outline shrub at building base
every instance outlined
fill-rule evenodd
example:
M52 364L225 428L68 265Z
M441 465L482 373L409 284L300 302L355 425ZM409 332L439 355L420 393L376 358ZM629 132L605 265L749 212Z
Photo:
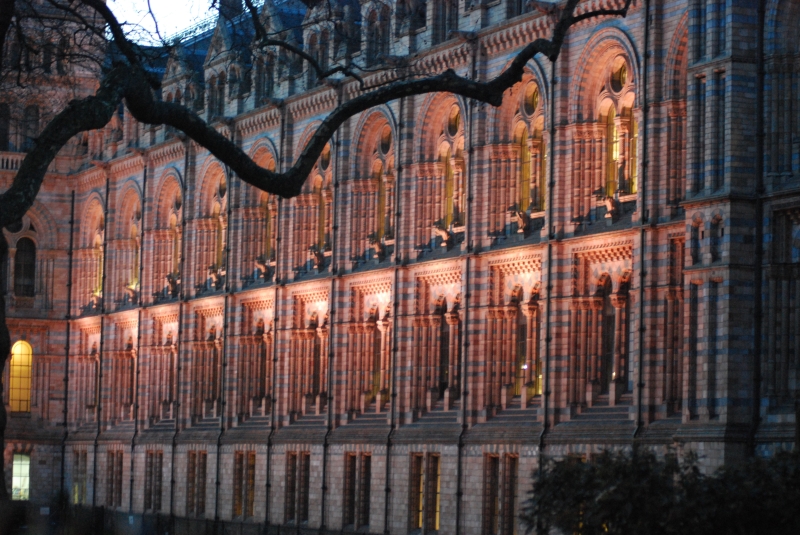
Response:
M650 535L752 534L777 535L800 532L800 517L797 506L800 501L800 454L786 453L767 460L755 459L725 467L710 475L703 475L694 456L681 463L672 458L661 460L649 451L638 450L633 452L606 452L586 462L578 458L570 458L550 463L536 481L528 499L523 506L521 518L529 533L550 533L553 529L570 534L590 535L604 533Z

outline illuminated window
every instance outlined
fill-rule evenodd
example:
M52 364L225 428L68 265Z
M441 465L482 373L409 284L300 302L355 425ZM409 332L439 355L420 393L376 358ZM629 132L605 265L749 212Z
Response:
M635 119L631 117L630 122L629 147L628 152L628 176L629 178L627 188L629 193L636 193L638 189L638 124Z
M616 111L613 106L609 108L606 120L606 138L607 150L606 159L607 163L606 174L606 196L613 197L616 190L619 170L618 168L619 154L619 132L616 123Z
M519 211L525 211L531 206L531 155L529 143L529 132L527 128L523 126L518 133L516 141L518 150L519 166L517 196L517 206Z
M424 500L425 504L425 527L426 531L439 530L440 526L441 490L441 460L438 454L429 454L427 460L426 481L425 496Z
M16 453L13 455L12 476L12 500L29 500L30 484L30 455Z
M28 238L21 238L16 245L16 250L14 266L14 292L17 297L33 297L35 293L36 246L32 240Z
M32 368L32 348L26 341L17 341L12 348L12 353L9 377L9 404L11 412L30 412Z
M86 503L87 459L87 451L73 451L73 473L72 496L73 504L80 505Z

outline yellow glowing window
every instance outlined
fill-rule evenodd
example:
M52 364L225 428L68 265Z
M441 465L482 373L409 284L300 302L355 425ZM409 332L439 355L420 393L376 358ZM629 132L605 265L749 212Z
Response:
M11 412L30 412L31 387L32 369L32 348L26 341L17 341L12 348L12 353L9 378L9 403Z
M12 500L28 500L30 487L30 455L14 453L13 457L12 474Z

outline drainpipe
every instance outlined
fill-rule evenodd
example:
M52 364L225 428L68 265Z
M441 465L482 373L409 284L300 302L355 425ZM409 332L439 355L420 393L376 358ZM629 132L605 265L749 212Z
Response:
M187 299L185 263L187 242L186 237L187 216L190 212L186 196L189 170L191 142L187 136L184 141L184 175L181 182L183 213L181 220L181 255L179 265L179 271L181 283L180 290L178 320L176 361L175 372L173 416L175 430L172 438L171 455L170 501L169 520L170 532L174 532L175 515L174 504L176 482L175 477L175 457L177 445L177 439L180 429L179 421L181 408L180 397L180 390L181 354L183 346L184 305Z
M765 0L759 0L758 6L757 49L756 116L756 183L754 281L754 334L753 357L752 412L751 426L748 438L747 453L751 456L755 456L756 444L756 435L761 420L760 413L761 391L762 311L763 260L764 256L763 239L763 224L764 210L763 206L764 184L764 164L763 159L765 142L764 137L764 88L765 78L764 55ZM796 401L794 414L798 415L798 406ZM796 421L796 428L800 423ZM796 429L795 436L799 434ZM796 441L795 448L799 446Z
M64 380L64 392L63 421L64 433L61 444L60 488L62 493L66 496L65 481L66 444L69 433L68 426L69 376L71 326L72 286L73 259L75 211L75 191L71 191L70 234L68 254L68 273L65 323L66 324L65 363Z
M553 252L553 240L557 239L556 227L554 223L554 218L555 158L556 135L555 114L556 87L557 83L556 76L557 59L552 61L550 87L550 119L549 123L550 139L550 153L549 170L550 178L548 186L547 223L549 227L548 231L546 272L547 282L545 303L546 308L545 325L545 350L542 392L542 412L543 416L542 429L538 441L538 474L541 479L543 474L545 438L548 428L548 417L550 389L550 372L549 368L551 352L551 327L553 283L552 276Z
M468 376L467 372L469 363L468 352L470 345L468 339L469 334L471 257L473 250L471 227L471 211L473 198L472 191L472 176L474 164L474 141L473 137L474 129L474 112L476 104L475 100L469 100L468 137L468 167L466 175L467 207L465 215L465 233L464 240L467 246L467 254L465 258L465 273L464 318L461 329L461 371L460 375L461 387L461 428L458 439L456 522L456 535L461 535L461 516L463 493L462 475L463 471L463 450L464 446L463 437L468 428L467 417L467 398L469 391L467 386ZM472 37L469 41L471 46L471 74L473 80L477 80L477 54L479 43L476 35L472 33Z
M397 142L397 153L395 161L396 171L394 206L395 214L395 248L394 253L395 261L393 291L392 337L390 357L391 385L389 420L390 429L386 439L386 446L384 504L384 535L390 535L390 524L389 520L390 510L391 482L391 459L392 437L396 429L395 417L397 398L397 369L398 335L400 303L399 298L400 270L402 269L402 257L400 253L400 243L401 205L400 201L401 195L400 187L403 168L402 158L405 98L399 98L399 114Z
M276 389L278 358L278 351L280 316L280 288L284 285L279 269L282 265L281 258L281 226L283 206L283 198L279 196L276 217L276 256L275 289L273 305L274 316L273 321L273 351L272 360L273 364L270 399L270 431L267 440L266 475L265 502L265 533L270 525L271 460L273 438L276 428L276 414L277 394ZM282 172L285 167L284 159L285 149L285 130L287 109L282 101L276 101L276 105L280 110L281 114L279 132L279 147L280 155L277 159Z
M137 303L137 326L136 357L133 363L136 369L134 375L132 416L134 423L134 433L131 439L129 495L129 512L133 512L134 474L134 461L135 445L139 430L138 409L138 397L140 370L140 352L142 333L142 311L145 304L143 298L143 255L145 239L145 235L147 196L147 185L148 159L142 151L143 167L141 228L140 235L139 270L138 275L139 288Z
M338 193L340 185L339 178L341 171L341 134L337 129L335 142L336 152L333 198L331 205L331 225L332 231L331 248L332 252L331 259L331 280L329 296L329 319L328 348L327 401L327 413L326 432L323 442L322 471L322 488L320 533L324 533L326 526L327 465L329 442L329 437L333 429L332 421L333 415L332 401L333 401L334 339L336 320L335 292L337 276L342 277L338 273L338 269L336 240L338 228L337 223L337 205ZM333 86L337 93L337 108L341 106L343 89L340 83Z
M216 459L216 469L214 519L215 531L220 522L219 511L219 500L221 468L221 440L226 428L227 421L226 417L227 411L226 394L227 364L227 352L229 337L229 307L234 288L231 284L232 275L231 250L231 236L233 224L233 208L232 201L234 194L234 175L226 164L224 172L230 186L227 196L227 220L225 258L225 265L226 269L224 294L221 359L221 370L219 382L219 391L217 400L219 423L219 433L217 438ZM228 124L231 141L235 141L235 122L231 120Z
M648 119L649 113L648 90L648 60L650 56L649 45L650 10L650 0L644 0L644 47L642 77L642 145L641 172L639 181L642 201L640 224L640 257L639 280L640 291L639 306L639 323L637 380L636 384L637 394L637 408L636 425L632 438L635 440L643 425L642 412L643 389L645 385L643 368L645 361L645 311L646 254L647 227L649 223L649 213L647 201L647 172L649 164L648 157Z
M101 291L102 296L100 301L101 305L100 338L98 361L98 371L96 388L95 392L97 405L96 414L96 434L93 443L93 475L92 506L96 507L97 481L97 452L99 435L101 432L102 400L103 359L105 331L104 333L106 310L106 301L107 297L106 286L107 241L110 228L108 218L109 192L109 181L110 181L107 164L102 164L106 177L103 224L104 224L103 241L102 250L103 248L102 268Z

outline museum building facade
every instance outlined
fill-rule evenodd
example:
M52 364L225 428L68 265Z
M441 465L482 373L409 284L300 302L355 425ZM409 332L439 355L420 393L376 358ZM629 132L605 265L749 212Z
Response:
M123 108L103 130L77 138L53 164L34 206L18 225L4 230L11 251L4 283L13 349L5 371L7 485L19 496L44 505L63 488L72 502L121 512L375 533L517 534L519 509L543 459L591 455L641 444L663 455L693 452L709 467L794 445L800 357L800 2L717 0L635 1L626 18L596 16L572 26L556 64L537 55L498 108L445 93L405 97L353 116L335 134L297 197L285 200L251 188L200 146L168 127L138 124ZM546 2L441 0L398 4L378 1L266 4L261 13L266 26L327 65L345 58L365 67L366 84L379 84L406 68L492 79L526 43L550 35L555 19ZM263 167L278 170L290 167L324 116L363 90L350 78L324 83L284 51L254 48L242 16L190 31L163 67L162 99L189 105ZM0 103L1 183L9 184L46 102ZM623 6L622 0L587 0L577 12Z

